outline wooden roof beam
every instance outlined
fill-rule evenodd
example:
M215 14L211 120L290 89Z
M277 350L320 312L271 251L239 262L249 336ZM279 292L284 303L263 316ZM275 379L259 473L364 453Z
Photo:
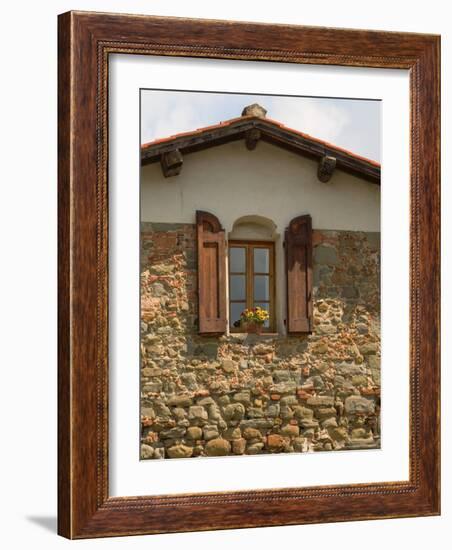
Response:
M319 180L324 183L328 183L330 180L336 167L336 158L332 156L324 155L326 156L321 157L319 161L317 175Z
M252 129L246 131L245 134L245 140L246 146L248 150L253 150L256 148L257 144L261 137L261 132L260 130L256 128L252 128Z
M179 149L175 149L161 154L161 164L162 170L164 177L170 177L179 175L182 169L183 161L183 156Z

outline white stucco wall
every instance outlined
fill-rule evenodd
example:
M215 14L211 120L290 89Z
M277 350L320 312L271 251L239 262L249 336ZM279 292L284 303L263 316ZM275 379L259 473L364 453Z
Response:
M184 156L184 164L180 175L164 179L159 162L142 168L141 195L141 221L183 223L195 223L195 210L205 210L216 214L226 231L231 232L235 220L242 216L255 215L271 219L276 226L275 232L281 235L292 218L302 214L311 214L314 229L371 231L380 231L380 186L336 169L328 185L317 180L317 162L295 154L264 142L259 142L255 151L247 151L243 139Z

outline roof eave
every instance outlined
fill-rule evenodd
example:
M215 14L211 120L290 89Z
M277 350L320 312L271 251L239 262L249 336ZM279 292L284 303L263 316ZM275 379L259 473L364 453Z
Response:
M227 124L222 124L160 140L143 145L141 149L141 161L142 165L160 161L162 155L175 149L180 150L184 155L226 143L234 140L243 139L247 131L253 128L261 130L263 140L292 151L297 154L314 158L321 158L327 155L336 157L337 168L357 175L380 185L381 168L378 163L351 153L345 150L302 133L294 131L267 119L252 117L241 117L231 121Z

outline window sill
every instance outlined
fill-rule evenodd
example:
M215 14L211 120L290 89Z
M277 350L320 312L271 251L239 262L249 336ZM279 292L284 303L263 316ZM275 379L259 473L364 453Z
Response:
M241 332L230 332L228 336L230 338L234 338L241 341L255 341L281 338L285 336L284 334L276 332L269 332L257 334L253 333Z

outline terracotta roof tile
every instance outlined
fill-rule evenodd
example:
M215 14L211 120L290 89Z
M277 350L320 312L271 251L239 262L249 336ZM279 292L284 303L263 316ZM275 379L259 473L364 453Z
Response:
M196 135L202 133L212 130L231 125L233 123L243 119L247 120L252 119L257 117L249 116L241 116L226 121L222 121L216 124L200 128L190 131L178 133L164 138L160 138L143 144L141 145L141 149L145 149L149 147L154 145L172 141L178 138L192 135Z

